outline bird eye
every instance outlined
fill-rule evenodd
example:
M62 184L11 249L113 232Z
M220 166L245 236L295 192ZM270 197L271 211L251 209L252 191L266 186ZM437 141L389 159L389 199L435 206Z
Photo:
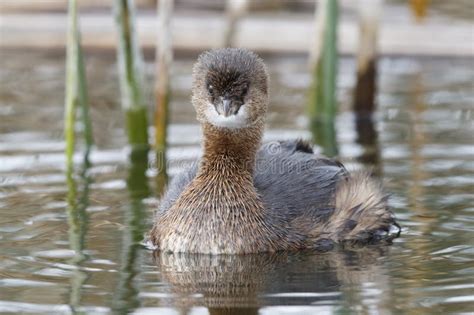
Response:
M209 93L212 94L213 92L213 86L212 85L208 85L208 87L207 88Z

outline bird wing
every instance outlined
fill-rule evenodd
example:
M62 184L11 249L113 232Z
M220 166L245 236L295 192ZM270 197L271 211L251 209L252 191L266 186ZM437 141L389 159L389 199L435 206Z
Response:
M334 207L334 195L336 188L336 183L343 177L347 175L346 169L337 161L316 155L308 143L300 140L273 142L262 146L258 153L256 170L254 178L255 187L260 194L267 208L276 213L283 214L289 219L304 214L314 217L326 217L333 213Z

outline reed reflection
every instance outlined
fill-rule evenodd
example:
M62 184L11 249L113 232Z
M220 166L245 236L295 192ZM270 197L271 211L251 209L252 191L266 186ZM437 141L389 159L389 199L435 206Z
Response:
M139 292L135 283L135 278L139 273L139 267L142 263L142 258L140 254L141 244L146 227L145 228L146 210L142 200L149 195L149 188L146 173L148 165L148 147L139 147L132 150L130 157L130 163L128 171L127 186L129 194L130 202L125 209L124 218L125 218L122 243L121 256L121 265L119 273L119 281L114 295L112 308L115 313L123 314L127 314L140 305L138 297Z
M166 151L166 147L161 148L163 149L157 150L155 156L156 160L156 167L157 173L155 179L155 194L159 197L163 195L167 186L169 178L167 172L167 164Z
M219 315L238 314L258 314L260 305L290 305L295 302L294 295L299 293L298 302L307 305L315 305L315 311L319 310L317 305L333 305L335 301L346 299L345 294L350 294L354 291L362 291L367 282L377 285L379 275L386 273L378 262L388 249L387 247L339 250L325 253L317 252L263 254L253 255L220 255L216 256L193 254L164 253L154 252L154 260L160 270L161 280L167 284L170 296L173 296L172 306L181 309L189 309L194 306L206 306L211 314ZM285 297L285 293L291 293L291 297ZM386 281L380 286L386 288ZM357 303L364 303L361 298ZM299 282L295 288L295 281ZM352 309L351 305L346 309Z
M68 233L69 243L70 249L74 251L74 256L70 259L69 263L75 266L70 282L69 301L69 305L72 313L76 314L81 303L81 294L82 288L89 277L88 273L84 271L81 267L89 257L84 253L85 247L85 239L88 228L88 215L86 210L89 204L89 186L91 182L91 178L88 174L88 170L90 166L88 155L88 149L84 157L84 163L78 179L79 189L74 177L73 166L67 167L66 176L66 180L68 188L67 201L68 204L67 209L68 224L69 228Z
M357 137L356 138L356 143L362 147L363 151L361 155L356 159L361 163L369 167L373 175L377 177L381 177L382 175L381 152L378 139L378 133L375 126L372 116L363 116L359 115L355 117L355 125Z
M331 117L326 119L320 119L322 120L315 119L311 121L310 129L313 136L313 141L317 144L322 148L322 153L328 157L334 157L338 155L338 146L336 137L335 122Z

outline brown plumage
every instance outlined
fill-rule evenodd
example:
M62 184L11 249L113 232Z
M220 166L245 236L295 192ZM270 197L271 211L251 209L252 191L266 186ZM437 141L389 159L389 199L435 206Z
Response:
M172 182L159 210L150 237L151 241L164 251L222 254L235 254L292 250L308 248L325 249L332 247L334 243L366 243L392 239L396 234L390 234L390 227L396 225L392 214L387 208L386 199L378 185L363 173L349 174L340 163L314 155L310 146L303 141L292 141L273 143L260 147L268 101L268 76L263 62L253 53L240 49L220 49L202 54L193 70L193 103L204 134L203 156L199 163L181 174Z

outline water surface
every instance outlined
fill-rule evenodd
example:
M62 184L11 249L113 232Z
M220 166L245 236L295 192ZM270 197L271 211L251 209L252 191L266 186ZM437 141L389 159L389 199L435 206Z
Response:
M474 155L473 136L474 71L471 60L385 58L380 61L378 111L373 124L356 124L349 110L354 82L354 62L350 59L341 59L338 95L341 105L331 149L352 169L371 167L392 195L389 202L404 229L402 235L389 247L378 246L334 252L242 256L156 255L141 245L143 233L150 227L153 210L158 206L153 159L145 177L143 164L129 164L113 55L88 54L87 62L93 124L97 146L91 157L91 165L84 165L78 148L75 174L65 175L62 133L64 89L64 55L44 52L2 51L0 63L0 312L57 314L81 312L99 313L176 314L444 314L466 314L474 310L474 224L473 187ZM304 114L307 90L311 80L304 58L266 56L271 75L272 102L265 137L267 141L300 137L311 139L312 135ZM174 64L172 81L173 91L168 172L173 176L200 154L200 135L189 100L192 59L180 59ZM316 145L317 152L329 150Z

